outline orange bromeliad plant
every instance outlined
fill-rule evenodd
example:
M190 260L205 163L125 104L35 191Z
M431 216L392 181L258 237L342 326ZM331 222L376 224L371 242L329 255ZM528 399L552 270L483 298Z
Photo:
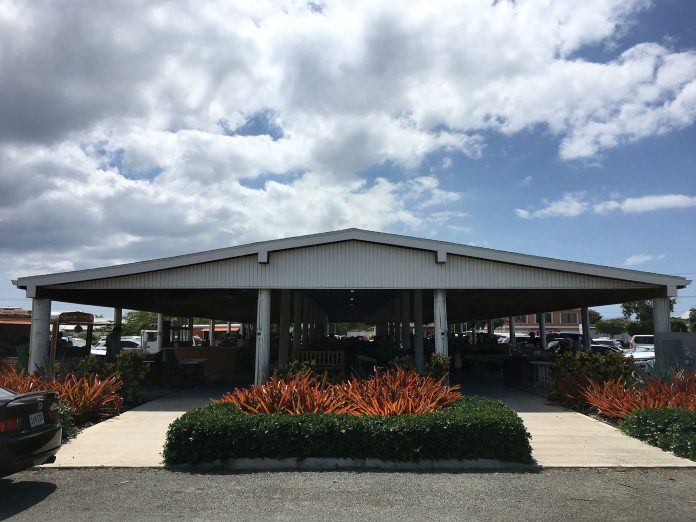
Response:
M669 407L696 410L696 373L672 372L673 384L666 383L656 378L649 379L645 386L638 388L627 388L621 379L611 379L602 384L591 380L581 393L590 404L599 410L601 414L613 418L624 418L636 409Z
M230 402L236 405L245 413L288 413L292 414L309 413L333 413L344 406L344 399L335 386L330 384L327 380L314 377L309 370L302 370L286 381L274 374L264 385L254 385L248 388L240 388L226 394L219 400L213 400L214 403L225 402Z
M212 402L230 402L237 405L243 413L342 413L354 415L393 415L431 412L451 405L461 397L457 387L444 386L444 378L438 381L429 376L422 376L414 371L406 371L397 367L396 370L386 371L375 370L375 374L366 380L355 377L346 383L332 384L325 379L314 378L309 371L302 371L289 380L284 380L274 375L267 383L233 391Z
M79 419L94 419L114 416L120 413L123 401L118 392L122 385L121 379L117 376L101 377L91 374L78 377L72 372L64 377L58 378L38 376L17 371L13 368L5 368L0 371L0 385L19 393L24 393L33 391L54 390L58 392L59 399L66 402L72 407L74 416Z
M431 412L444 408L453 404L462 397L458 390L459 386L444 386L445 376L438 380L428 375L424 376L413 370L406 371L397 366L394 371L381 371L375 368L375 373L368 379L353 378L342 386L342 391L346 398L346 405L341 412L357 415L388 415L417 414Z

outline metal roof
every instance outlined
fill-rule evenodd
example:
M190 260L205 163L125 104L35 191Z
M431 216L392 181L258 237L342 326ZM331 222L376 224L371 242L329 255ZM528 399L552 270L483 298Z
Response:
M274 253L278 252L353 241L398 247L434 253L437 264L445 264L449 255L533 268L667 287L667 295L676 295L676 288L685 288L690 282L686 278L563 260L483 248L447 242L351 228L343 230L267 241L178 256L105 267L19 278L15 283L19 289L27 289L28 296L36 287L60 285L157 272L249 256L256 256L255 262L263 264L269 263ZM281 284L276 286L280 288L289 286Z
M20 278L15 284L26 291L27 296L81 304L160 312L170 316L205 317L238 322L256 321L257 289L270 289L273 294L271 305L274 318L279 314L280 293L283 289L300 290L303 297L327 312L334 322L371 322L384 313L403 290L421 290L423 302L432 302L434 289L447 289L447 314L452 321L506 316L675 296L678 289L690 283L684 278L507 252L440 241L353 229L262 242L167 258L93 269ZM432 321L432 307L424 305L424 321Z

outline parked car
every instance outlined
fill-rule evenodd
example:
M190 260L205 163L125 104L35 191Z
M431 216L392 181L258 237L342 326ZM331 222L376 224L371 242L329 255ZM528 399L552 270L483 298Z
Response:
M122 350L140 350L141 347L140 342L140 336L121 336L121 342ZM97 356L106 356L106 342L105 338L104 338L91 348L90 353Z
M43 391L18 394L8 389L0 387L0 477L55 460L55 456L61 445L62 428L59 422L58 394L54 391Z
M652 367L655 362L655 355L654 346L650 345L638 345L635 349L625 352L625 356L633 358L637 367L642 368Z
M598 353L602 354L613 353L623 354L624 353L622 349L617 347L613 344L597 344L593 342L590 346L590 350L594 353Z
M515 338L517 344L523 344L529 340L529 335L517 334L516 333ZM510 336L508 335L506 336L502 336L498 338L498 343L505 344L509 344L510 340Z
M630 345L630 350L634 350L640 347L648 347L654 351L654 335L635 335L631 338Z
M623 353L623 348L620 342L617 340L609 338L600 338L596 339L592 339L591 344L594 345L603 345L615 348L617 353Z

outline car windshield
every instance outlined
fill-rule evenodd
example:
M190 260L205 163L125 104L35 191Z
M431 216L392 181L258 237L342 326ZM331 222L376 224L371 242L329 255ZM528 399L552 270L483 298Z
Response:
M4 388L0 387L0 399L4 399L13 397L16 394Z
M651 352L655 350L651 347L647 346L639 346L633 351L641 353L646 352Z
M639 336L634 338L634 343L637 344L653 344L653 337L651 336Z

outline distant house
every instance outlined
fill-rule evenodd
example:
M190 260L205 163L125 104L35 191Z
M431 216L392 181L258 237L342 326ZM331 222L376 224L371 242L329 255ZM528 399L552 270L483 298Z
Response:
M545 312L546 333L567 332L582 332L582 326L581 309L572 309L566 310L550 312ZM532 331L539 332L539 314L528 314L514 317L516 333L521 334L525 334ZM505 332L509 332L509 326L506 320L506 324L499 330Z

